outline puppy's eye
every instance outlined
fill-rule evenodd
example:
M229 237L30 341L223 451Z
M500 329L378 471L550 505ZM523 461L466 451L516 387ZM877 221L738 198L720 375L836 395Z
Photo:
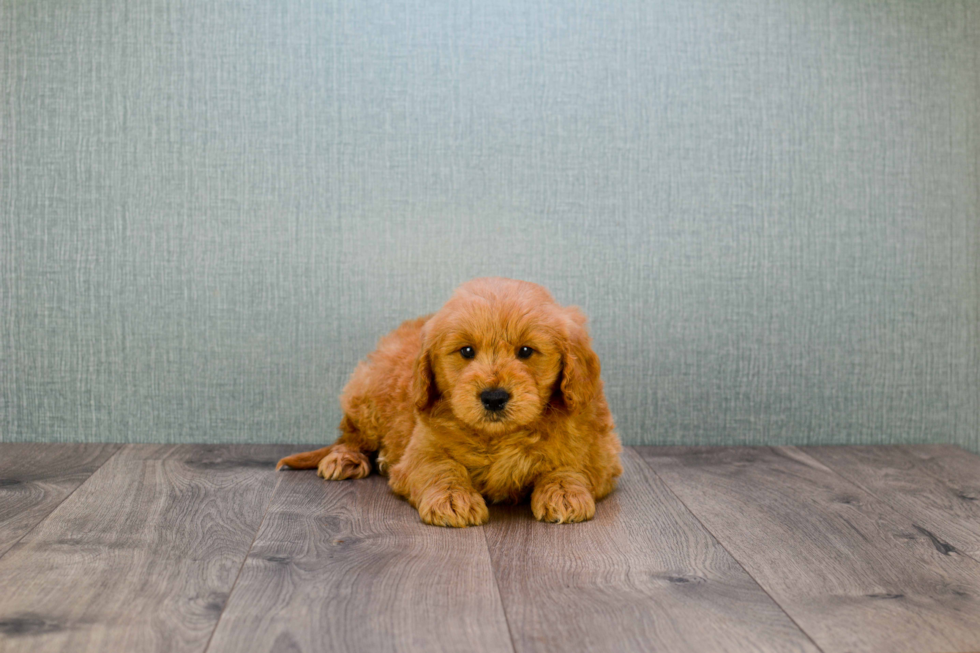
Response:
M470 346L465 346L459 350L460 355L465 359L471 359L475 357L475 350Z
M534 352L534 350L527 346L522 346L518 351L517 356L522 359L526 359L530 357Z

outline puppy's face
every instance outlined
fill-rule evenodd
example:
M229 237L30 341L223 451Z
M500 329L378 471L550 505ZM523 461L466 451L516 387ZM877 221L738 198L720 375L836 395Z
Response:
M501 434L527 427L540 418L547 405L556 397L563 399L566 407L589 400L594 392L599 374L598 359L588 345L588 338L582 325L584 318L576 309L564 309L556 304L546 290L533 284L493 279L468 283L426 324L423 348L416 369L417 406L424 411L440 398L447 402L455 418L472 429L489 434Z
M491 311L465 311L453 329L446 333L433 353L432 363L437 385L447 399L455 417L475 429L492 433L523 427L537 420L550 398L561 369L561 355L554 338L540 316L527 316L522 319L505 319Z

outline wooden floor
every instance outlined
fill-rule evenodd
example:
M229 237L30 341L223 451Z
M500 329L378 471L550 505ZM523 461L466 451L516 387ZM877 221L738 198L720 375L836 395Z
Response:
M359 481L324 482L312 472L272 471L277 458L305 447L0 444L0 651L181 651L194 652L292 651L780 651L980 651L980 458L951 446L815 448L630 448L623 453L625 472L617 492L599 504L594 522L557 526L535 522L526 506L492 508L488 526L458 530L424 526L411 506L393 496L379 476Z

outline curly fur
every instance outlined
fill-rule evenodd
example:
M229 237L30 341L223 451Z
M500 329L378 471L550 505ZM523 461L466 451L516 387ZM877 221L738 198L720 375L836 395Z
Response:
M538 520L561 523L592 519L597 501L611 492L622 469L619 459L621 447L603 392L599 359L592 349L583 314L575 307L560 307L547 290L537 284L500 278L481 278L462 285L438 313L405 322L379 341L378 349L357 366L340 399L344 414L337 443L322 449L286 457L276 467L317 468L320 476L329 480L363 478L371 472L371 456L395 493L407 498L427 524L459 527L484 523L488 518L486 502L520 501L530 493L532 512ZM483 389L504 387L512 397L501 412L486 411L479 398ZM532 347L534 353L524 360L516 355L522 346ZM459 353L467 345L476 351L470 360Z

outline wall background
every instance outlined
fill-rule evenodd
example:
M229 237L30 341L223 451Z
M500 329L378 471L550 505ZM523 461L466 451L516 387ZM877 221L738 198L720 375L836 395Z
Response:
M589 313L611 404L626 443L880 443L949 441L980 451L980 3L963 1L723 0L488 2L100 0L0 0L0 440L330 442L340 416L336 397L354 364L398 321L436 309L462 280L491 273L537 281Z

